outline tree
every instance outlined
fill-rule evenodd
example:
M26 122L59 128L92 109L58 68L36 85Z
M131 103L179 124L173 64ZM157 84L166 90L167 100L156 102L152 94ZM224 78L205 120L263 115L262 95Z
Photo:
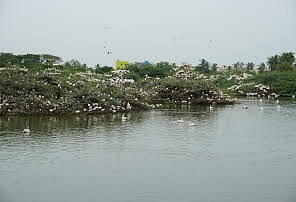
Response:
M266 65L262 62L259 66L258 68L259 72L259 73L263 73L265 71L266 67Z
M295 61L294 53L290 52L286 53L283 53L279 58L279 69L283 71L287 70L291 70L293 66L293 64Z
M229 66L227 67L228 71L229 75L230 75L232 68L233 67Z
M65 63L66 66L77 67L81 67L81 63L77 60L75 59L74 59L70 60L70 61Z
M295 62L295 60L294 53L290 52L286 53L284 53L280 56L279 61L282 62L287 62L291 63L291 64Z
M106 66L100 67L101 66L97 64L95 70L96 73L98 74L102 74L110 72L113 70L113 67Z
M212 64L211 69L211 70L213 73L217 72L218 65L216 63Z
M210 73L210 66L209 62L204 59L199 60L202 62L195 68L195 69L200 72L203 73Z
M19 65L20 63L20 62L17 57L18 56L16 56L11 53L0 53L0 67L5 67L11 65Z
M52 55L46 54L44 54L39 57L44 61L51 62L51 63L56 62L62 62L62 59L60 57Z
M279 61L279 56L277 55L273 56L272 56L268 58L267 63L271 71L273 71L277 69L278 69Z
M282 62L279 64L279 70L282 71L287 71L292 70L292 66L291 63L290 63L286 61Z
M252 62L248 62L247 65L247 70L253 70L254 68L254 63Z
M242 69L242 68L244 64L243 62L237 62L233 64L235 70L237 70Z

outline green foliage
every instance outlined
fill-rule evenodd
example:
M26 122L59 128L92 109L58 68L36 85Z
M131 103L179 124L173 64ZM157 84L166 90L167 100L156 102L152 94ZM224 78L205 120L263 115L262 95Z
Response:
M277 55L273 56L272 56L268 58L267 63L271 71L277 70L278 69L279 61L279 56Z
M258 70L259 68L259 73L263 73L266 69L266 66L263 62L259 65Z
M288 71L293 69L293 67L291 63L287 61L284 61L280 63L279 64L278 66L280 71Z
M248 71L253 70L255 65L254 64L253 62L248 62L247 65L247 69Z
M283 71L285 72L279 71L273 71L271 72L267 72L263 74L258 75L253 79L256 81L266 85L270 86L274 91L283 96L288 96L295 95L296 93L296 71Z
M210 66L209 62L204 59L201 59L201 61L199 65L197 66L196 66L195 70L199 72L200 73L209 74L210 72Z
M113 67L106 66L100 67L98 64L95 69L95 72L98 74L110 73L113 69L114 71Z
M215 62L214 64L212 64L211 68L211 72L214 73L218 72L217 71L218 66Z
M18 58L16 57L18 56L16 56L11 53L0 53L0 67L7 67L13 65L20 65L20 62Z
M294 53L290 52L286 52L288 53L282 53L282 55L278 56L279 55L272 56L268 58L267 63L268 64L271 71L279 70L282 71L288 71L293 69L293 64L295 61Z
M147 76L155 78L156 77L163 78L171 74L171 71L174 66L172 63L172 65L166 62L159 62L161 63L156 63L155 65L148 63L150 64L140 63L134 63L127 65L126 70L129 70L130 74L128 76L129 78L133 78L137 80L140 78L145 78L143 77Z
M227 72L217 72L217 64L211 64L203 58L199 65L193 70L189 67L177 67L175 63L161 62L155 64L147 63L131 63L126 68L129 73L124 75L123 79L117 74L109 74L114 68L106 66L100 67L98 64L95 68L89 68L85 65L74 59L62 65L54 66L53 63L57 61L62 61L60 57L49 55L38 55L34 54L18 55L17 56L10 53L0 53L0 105L4 106L4 101L9 104L4 108L16 112L50 114L54 109L56 113L72 113L76 110L91 113L90 104L94 107L94 103L110 111L115 107L120 109L128 102L134 106L141 108L147 107L147 103L172 102L177 103L184 102L199 103L212 102L217 89L227 92L233 91L254 92L254 85L263 84L271 87L271 92L275 92L281 95L286 95L290 96L296 93L296 70L292 68L292 63L295 61L293 53L284 53L279 56L273 56L268 59L267 63L272 71L268 72L264 63L259 64L259 75L253 71L254 63L247 63L247 71L238 67L243 63L237 63L237 68L233 70L230 65ZM128 81L124 79L132 79L137 82ZM3 109L0 108L0 114L3 114ZM220 98L214 101L221 101Z

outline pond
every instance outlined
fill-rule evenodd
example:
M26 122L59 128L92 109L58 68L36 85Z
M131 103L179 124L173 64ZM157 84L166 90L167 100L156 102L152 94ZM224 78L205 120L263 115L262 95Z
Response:
M33 202L128 201L218 201L225 202L249 201L287 202L296 200L296 100L282 100L278 103L272 100L244 99L240 104L221 106L217 106L211 111L208 106L194 106L190 105L170 106L149 111L126 114L127 120L122 120L122 114L79 116L20 116L0 117L0 201L9 202ZM30 134L23 134L23 128L30 127ZM245 104L248 109L242 109Z

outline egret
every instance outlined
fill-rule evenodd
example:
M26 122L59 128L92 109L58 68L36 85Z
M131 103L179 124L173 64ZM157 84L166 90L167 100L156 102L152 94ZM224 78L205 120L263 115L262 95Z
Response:
M126 121L127 119L128 118L124 115L122 115L122 121Z
M196 124L190 121L188 125L191 126L196 126Z
M29 126L27 129L26 127L23 131L24 134L29 134L30 132Z
M177 119L177 123L184 123L184 120L182 119L178 120Z
M210 110L211 112L214 108L211 104L209 108Z

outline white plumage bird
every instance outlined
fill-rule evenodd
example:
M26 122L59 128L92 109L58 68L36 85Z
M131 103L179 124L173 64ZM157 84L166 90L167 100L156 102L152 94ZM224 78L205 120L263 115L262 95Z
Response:
M26 127L23 131L24 134L29 134L30 132L29 126L27 129Z

